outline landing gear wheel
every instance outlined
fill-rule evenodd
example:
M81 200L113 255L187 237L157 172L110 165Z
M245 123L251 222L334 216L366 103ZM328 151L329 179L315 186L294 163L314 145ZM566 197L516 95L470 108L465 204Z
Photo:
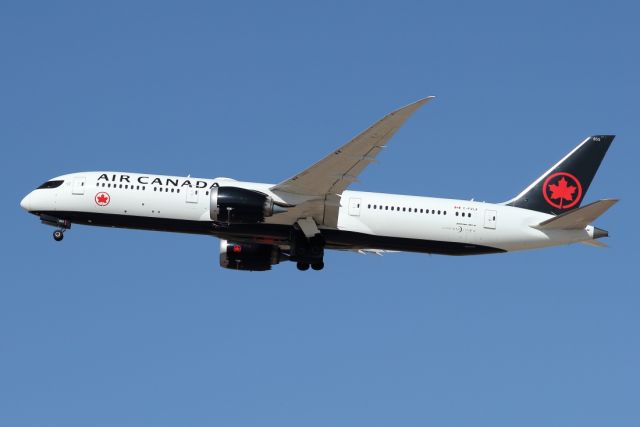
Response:
M302 261L298 261L297 264L297 269L301 271L305 271L309 269L310 264Z
M64 235L63 231L59 230L57 230L53 232L53 237L55 241L59 241L58 242L63 240Z
M318 271L323 269L324 267L324 262L320 261L321 262L316 262L311 264L311 268L314 270Z

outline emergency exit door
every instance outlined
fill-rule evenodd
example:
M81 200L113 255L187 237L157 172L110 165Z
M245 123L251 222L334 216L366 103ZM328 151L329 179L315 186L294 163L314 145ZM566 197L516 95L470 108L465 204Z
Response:
M484 228L491 229L496 229L497 217L497 211L495 210L485 210L484 227Z
M360 207L361 199L359 198L350 198L349 201L349 207L348 211L350 216L360 216Z

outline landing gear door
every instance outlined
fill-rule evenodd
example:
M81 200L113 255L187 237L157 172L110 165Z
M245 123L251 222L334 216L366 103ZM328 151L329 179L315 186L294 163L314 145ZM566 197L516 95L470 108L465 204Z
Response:
M186 196L186 203L198 203L199 199L199 193L198 189L190 187L187 187Z
M361 199L359 198L350 198L349 201L349 215L352 216L360 216L360 207Z
M485 210L484 227L484 228L491 229L496 229L497 217L497 211L495 210Z
M85 177L76 177L73 179L72 190L72 194L75 195L84 195Z

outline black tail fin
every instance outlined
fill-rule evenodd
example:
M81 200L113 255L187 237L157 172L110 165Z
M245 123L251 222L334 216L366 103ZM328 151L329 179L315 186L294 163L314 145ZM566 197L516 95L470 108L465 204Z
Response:
M615 136L611 135L599 135L589 137L514 198L506 203L507 205L556 215L579 207L607 151Z

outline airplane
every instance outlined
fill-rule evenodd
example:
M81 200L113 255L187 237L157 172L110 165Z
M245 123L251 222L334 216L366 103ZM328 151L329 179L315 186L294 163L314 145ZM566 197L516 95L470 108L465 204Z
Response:
M20 204L23 209L39 217L42 223L55 227L54 240L61 241L66 231L76 224L210 235L220 238L220 267L237 270L264 271L283 261L295 262L299 270L323 270L325 250L340 250L379 255L388 252L412 252L449 255L470 255L500 253L555 246L580 242L594 246L607 246L598 240L609 233L591 224L619 200L606 198L581 207L593 178L613 140L614 135L596 135L587 138L513 198L505 202L495 203L347 190L365 168L373 162L395 133L416 110L434 98L429 96L390 113L344 145L296 175L277 184L246 182L223 177L213 179L104 171L70 173L50 179L24 197Z

